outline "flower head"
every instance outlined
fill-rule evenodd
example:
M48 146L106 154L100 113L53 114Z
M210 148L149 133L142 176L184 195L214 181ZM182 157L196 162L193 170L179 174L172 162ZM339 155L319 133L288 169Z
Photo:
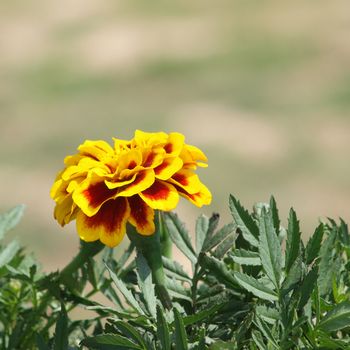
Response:
M78 147L78 153L64 158L65 167L57 176L51 190L51 196L56 203L53 217L63 226L76 218L77 231L81 239L88 242L99 240L108 246L113 247L120 243L126 232L126 226L128 222L135 227L138 233L142 235L151 235L155 232L154 215L154 210L170 211L176 207L180 196L184 197L199 207L211 203L211 194L195 173L197 166L206 167L207 158L201 150L194 146L185 144L185 137L179 133L148 133L137 130L132 141L114 139L114 147L103 141L86 141Z

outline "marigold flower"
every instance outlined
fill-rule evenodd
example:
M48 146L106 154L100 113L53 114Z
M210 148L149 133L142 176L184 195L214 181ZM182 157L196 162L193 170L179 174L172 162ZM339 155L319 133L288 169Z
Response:
M126 232L126 226L128 222L135 227L138 233L142 235L151 235L155 232L154 215L154 210L170 211L176 207L180 196L184 197L199 207L211 203L211 194L195 173L197 166L206 167L207 158L201 150L194 146L185 144L185 137L179 133L148 133L137 130L133 139L129 141L114 139L114 148L104 141L86 141L78 147L78 153L64 158L65 167L57 176L50 193L56 204L54 211L54 218L63 226L76 218L77 231L81 239L88 242L99 240L109 247L113 247L120 243Z

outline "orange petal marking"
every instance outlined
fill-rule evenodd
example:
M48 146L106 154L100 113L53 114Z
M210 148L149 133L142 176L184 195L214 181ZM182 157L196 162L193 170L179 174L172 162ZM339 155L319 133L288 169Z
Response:
M87 241L94 241L98 239L109 247L113 247L119 244L123 238L126 232L126 223L130 214L130 209L127 200L124 198L118 198L114 200L110 200L103 204L98 213L91 217L86 216L81 210L77 216L77 230L81 239Z
M151 187L140 193L140 196L151 208L156 209L167 211L174 209L178 203L179 199L179 195L176 190L174 186L170 184L163 181L157 180Z
M184 141L185 139L183 135L179 133L170 133L168 139L167 143L163 147L165 151L168 155L177 156L179 155L184 145Z
M130 207L130 214L129 221L132 225L136 227L138 233L145 235L150 235L155 232L154 215L154 210L150 207L137 195L136 195L129 198L128 199Z
M90 186L89 188L84 191L83 190L83 194L88 201L90 206L94 208L98 208L101 204L110 198L115 194L116 194L117 190L110 190L103 181Z
M192 171L188 169L183 169L178 172L172 176L172 178L168 181L180 187L186 192L190 194L194 194L198 192L199 192L203 185L199 179L198 175L197 175Z
M211 204L212 196L210 192L205 185L202 184L201 189L197 193L191 194L187 192L182 188L178 186L176 186L176 187L178 191L181 196L187 199L198 207L202 207L203 205L207 205Z
M86 179L73 191L72 196L73 200L77 205L86 215L90 217L96 214L104 202L110 199L114 199L118 191L118 188L114 189L109 189L104 182L104 178L99 176L95 174L93 174Z
M118 158L117 163L118 169L118 173L122 172L125 168L130 170L135 168L136 166L141 165L142 161L142 152L139 150L134 149L126 152L123 152Z
M143 154L143 164L142 164L144 168L153 168L159 166L162 162L164 158L165 152L163 149L159 148L158 149L148 150Z

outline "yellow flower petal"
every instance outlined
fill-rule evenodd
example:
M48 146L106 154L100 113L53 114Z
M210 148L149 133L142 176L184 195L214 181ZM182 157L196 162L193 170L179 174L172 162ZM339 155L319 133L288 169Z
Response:
M78 147L79 152L83 155L88 156L96 160L103 161L106 157L108 155L114 154L114 150L113 149L107 142L99 140L97 141L86 140L83 144Z
M76 155L72 155L65 157L64 162L65 165L68 166L77 165L79 162L84 156L80 154L74 154Z
M147 169L149 170L145 170L138 172L136 176L134 181L130 184L119 190L118 197L130 197L148 188L154 183L155 179L154 172L152 169Z
M101 242L110 247L114 247L121 242L126 232L126 224L130 213L130 209L127 200L124 198L117 198L117 199L106 202L100 209L97 214L91 217L86 216L81 210L77 215L77 219L76 221L78 234L82 240L89 242L100 239Z
M168 136L166 133L162 132L152 133L144 132L140 130L136 130L135 133L133 143L136 145L143 146L141 147L151 146L157 144L166 143Z
M113 138L114 144L114 149L116 153L116 154L120 154L121 152L126 150L131 147L131 141L127 140L123 140L115 138Z
M141 165L142 161L142 154L141 150L133 149L123 153L118 157L117 164L117 172L120 173L124 170L132 170Z
M124 169L121 173L116 175L116 178L119 180L123 180L127 181L127 180L132 178L136 174L142 171L146 170L146 168L142 166L137 166L133 169Z
M185 190L187 193L192 194L198 193L201 189L203 185L199 179L198 175L195 174L192 170L188 169L183 169L174 174L170 180L169 178L169 182L172 183Z
M184 145L184 146L180 155L184 163L184 166L187 167L195 169L198 166L203 167L207 167L207 164L202 162L207 162L207 158L203 152L198 148L194 146L190 145Z
M83 176L79 176L81 177L76 177L70 181L66 191L70 194L76 189L77 189L82 181L84 181L85 177Z
M54 211L54 217L62 227L63 226L68 223L75 218L73 214L74 214L76 207L76 206L73 202L71 195L67 195L63 200L56 204Z
M210 192L206 186L202 184L200 191L194 194L190 194L188 193L183 189L179 187L177 187L178 191L180 195L187 199L198 207L202 207L203 205L207 205L211 204L212 196Z
M82 175L87 173L87 171L84 171L82 172L80 167L76 165L72 165L72 166L67 167L63 173L62 174L62 179L66 181L68 181L72 178L78 174L78 176L82 174Z
M60 178L56 181L54 183L51 188L50 193L50 197L56 201L56 202L60 202L61 201L66 197L67 193L67 189L68 183Z
M107 201L116 197L118 189L110 190L106 185L104 181L105 179L95 173L91 173L75 190L73 193L73 200L77 205L86 215L90 217L96 214L99 210L102 205Z
M207 162L208 160L206 156L200 149L195 146L191 145L185 145L185 148L189 151L191 155L193 160L198 161L202 161Z
M136 195L129 198L128 199L129 204L130 208L130 214L129 221L132 225L136 227L137 232L143 235L150 235L155 232L154 215L154 210L147 205L138 195Z
M119 180L112 181L106 180L104 181L106 185L110 190L122 187L131 183L135 181L137 174L134 174L131 179L123 181L117 181Z
M145 168L154 168L160 165L163 161L166 154L164 149L159 147L157 148L152 148L154 149L149 148L145 148L143 151L143 159L142 166Z
M90 223L89 219L91 219L91 218L87 216L80 210L77 215L76 220L76 224L77 232L80 238L84 241L88 242L92 242L100 239L100 234L99 230L93 227L93 223L92 220Z
M77 177L86 176L89 171L93 170L98 173L102 175L109 175L111 171L110 171L109 167L99 161L97 161L89 157L83 157L79 162L77 165L68 166L63 172L61 176L63 180L68 181L69 181L76 178Z
M164 146L164 149L168 155L173 156L178 156L181 152L184 146L184 142L185 138L184 135L174 132L170 133L167 142Z
M174 209L177 205L179 200L179 194L174 186L163 181L156 180L152 186L139 194L140 196L151 208L156 209L167 211Z
M157 178L161 180L167 180L170 178L177 172L181 169L183 165L183 161L178 157L174 157L170 158L167 158L163 160L162 164L155 168L154 170L156 177Z
M79 162L77 165L81 172L86 171L93 169L100 169L107 173L111 171L110 170L108 166L104 163L98 160L88 157L83 157Z

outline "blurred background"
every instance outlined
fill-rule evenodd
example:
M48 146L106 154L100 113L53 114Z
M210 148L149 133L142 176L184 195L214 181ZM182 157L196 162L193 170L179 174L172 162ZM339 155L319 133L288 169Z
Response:
M284 224L291 205L297 210L303 233L307 238L321 217L340 217L350 221L350 6L348 1L295 1L291 2L246 0L224 1L192 1L182 0L167 2L139 0L115 1L87 0L13 0L0 2L0 208L3 212L18 203L28 204L24 220L11 236L15 236L41 259L47 271L62 267L76 252L78 243L74 222L63 229L52 218L54 204L48 195L56 173L62 168L64 156L75 153L77 146L86 139L131 138L136 128L148 131L178 131L185 134L187 142L199 146L209 156L209 167L201 171L200 176L214 194L211 207L198 209L183 200L177 210L189 229L193 231L196 215L218 211L222 214L222 224L229 221L228 196L231 192L249 209L256 202L267 201L272 193L276 198Z

